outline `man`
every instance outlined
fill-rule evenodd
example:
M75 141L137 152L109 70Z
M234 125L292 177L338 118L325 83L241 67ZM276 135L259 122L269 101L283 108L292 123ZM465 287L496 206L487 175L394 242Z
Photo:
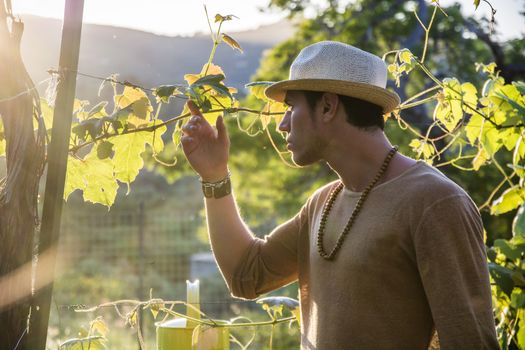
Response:
M325 160L338 175L339 180L324 186L313 194L295 217L278 227L265 240L254 237L240 217L230 187L228 165L229 140L222 118L218 119L215 129L206 122L194 104L188 103L193 116L184 128L183 149L190 164L201 177L205 196L209 235L216 260L233 295L250 299L295 281L299 280L301 311L301 349L427 349L434 329L438 332L441 349L498 349L491 303L491 296L481 220L475 205L464 191L434 168L398 153L385 136L383 115L392 111L399 103L398 95L386 89L386 65L378 57L343 43L324 41L304 48L291 66L289 80L276 83L266 90L266 95L289 106L279 127L287 136L286 140L295 162L302 166Z

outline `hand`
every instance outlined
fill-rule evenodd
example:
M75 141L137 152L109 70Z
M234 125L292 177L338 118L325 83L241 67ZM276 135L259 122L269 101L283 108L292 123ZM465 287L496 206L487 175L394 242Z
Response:
M230 142L222 116L218 118L216 124L216 128L213 128L203 116L194 102L190 100L186 103L193 117L182 127L183 133L181 140L184 153L188 161L192 167L201 177L204 181L215 182L221 180L227 176L228 172L228 162Z

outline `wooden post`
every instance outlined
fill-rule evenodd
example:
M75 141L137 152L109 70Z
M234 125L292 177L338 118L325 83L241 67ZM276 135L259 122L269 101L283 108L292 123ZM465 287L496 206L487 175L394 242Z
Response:
M46 184L41 229L38 245L39 249L39 256L46 256L46 264L38 263L36 267L35 285L41 288L36 290L32 307L27 350L45 350L50 309L53 287L57 248L63 203L63 196L72 119L76 85L76 73L78 66L81 33L83 14L84 0L66 0L65 6L59 67L60 75L55 106L51 140L48 150L48 160Z
M138 236L139 249L138 270L139 275L138 298L141 301L145 299L144 292L144 277L145 273L144 244L145 215L144 210L144 203L142 200L139 205ZM143 319L144 312L141 307L137 311L139 314L139 322L138 326L142 334L144 334ZM138 345L138 349L141 350L141 345L139 340Z

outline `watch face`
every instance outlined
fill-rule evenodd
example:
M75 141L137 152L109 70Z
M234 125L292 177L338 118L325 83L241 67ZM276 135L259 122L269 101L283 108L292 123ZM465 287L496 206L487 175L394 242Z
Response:
M227 178L222 182L218 184L216 183L211 185L209 184L202 184L202 190L205 197L206 198L221 198L231 193L231 182L229 178Z

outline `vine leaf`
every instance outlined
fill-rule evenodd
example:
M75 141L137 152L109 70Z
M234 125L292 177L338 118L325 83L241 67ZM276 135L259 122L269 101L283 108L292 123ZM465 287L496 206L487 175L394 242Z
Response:
M222 36L222 40L231 47L235 50L235 49L243 53L243 50L238 42L230 36L226 34L223 33Z
M509 269L503 266L498 265L498 264L490 262L489 265L489 270L490 274L497 284L506 295L510 297L512 293L514 287L514 283L512 279L512 270Z
M127 184L128 186L128 195L130 189L129 184L134 181L144 164L141 154L145 151L147 141L151 136L145 132L138 132L119 136L112 140L115 153L113 160L115 168L115 175L118 180Z
M153 93L156 96L157 102L169 103L169 99L173 96L176 95L181 94L181 86L177 85L163 85L156 88Z
M216 23L219 22L229 21L233 19L234 17L237 18L239 18L232 14L228 15L224 15L216 14L215 17L215 21Z
M106 336L109 331L107 324L106 324L101 316L100 316L95 319L96 320L91 321L90 325L90 329L95 332L99 333L101 336L106 337Z
M142 154L146 148L146 144L150 144L154 148L157 153L161 152L164 146L162 139L162 135L166 131L166 127L164 126L155 130L154 137L151 132L145 131L120 135L112 140L114 153L113 162L115 169L115 176L118 180L127 184L128 186L128 195L130 189L129 185L135 180L144 165Z
M283 310L285 308L292 312L297 319L299 307L299 303L297 300L287 297L265 297L257 300L257 303L262 305L263 310L265 310L274 320L282 316Z
M84 200L94 203L98 203L110 207L114 202L118 188L118 184L114 175L114 167L110 158L100 159L97 154L97 148L93 147L90 153L83 159L76 158L69 155L66 174L66 178L63 198L67 200L71 193L78 189L82 190Z
M103 159L99 159L96 153L96 150L92 150L85 159L86 171L85 176L86 182L86 186L83 192L84 201L103 204L109 209L115 200L118 188L118 184L114 175L114 166L110 158Z
M484 120L482 116L477 114L474 114L470 119L468 123L465 128L466 135L467 139L471 145L474 145L476 140L480 137L483 126Z
M70 194L76 190L79 189L83 191L86 186L85 177L85 173L86 167L83 160L77 158L70 155L68 158L66 175L64 191L64 200L68 201L67 200Z
M248 88L250 93L257 98L264 101L268 101L268 99L263 92L267 89L266 88L275 83L271 81L256 81L258 82L253 82L245 85L246 88Z
M514 237L519 236L525 236L525 207L521 206L513 220L512 230L513 234Z
M456 78L451 79L444 79L444 86L443 91L438 96L438 103L434 111L434 120L439 120L448 131L452 132L463 118L463 112L470 112L467 106L476 106L477 102L477 92L475 87L470 83L464 83L462 86Z
M153 109L149 100L145 92L140 89L128 86L126 86L122 94L114 96L115 106L123 110L126 110L130 112L127 119L127 122L137 128L145 125L149 123L151 119L151 113Z
M108 102L106 101L102 101L96 105L89 111L87 113L87 119L100 119L104 117L108 116L108 114L105 108L107 106Z
M482 166L486 164L489 159L490 161L490 156L486 150L481 146L480 146L477 153L472 162L474 170L479 170Z
M96 146L97 151L97 155L99 159L105 159L111 157L111 156L113 152L113 145L111 142L107 141L102 141Z
M200 78L190 85L189 89L194 89L197 87L204 87L206 86L211 88L215 91L220 95L225 96L232 98L232 96L229 90L222 82L226 77L222 74L215 74L211 75L207 75L201 78Z
M419 159L422 154L425 159L426 159L430 158L434 153L435 150L433 146L429 143L419 139L414 139L409 143L409 147L411 147L413 152L417 154L417 158Z
M514 186L503 192L503 193L499 198L494 201L490 209L492 215L499 215L515 209L524 203L525 191L518 186Z

